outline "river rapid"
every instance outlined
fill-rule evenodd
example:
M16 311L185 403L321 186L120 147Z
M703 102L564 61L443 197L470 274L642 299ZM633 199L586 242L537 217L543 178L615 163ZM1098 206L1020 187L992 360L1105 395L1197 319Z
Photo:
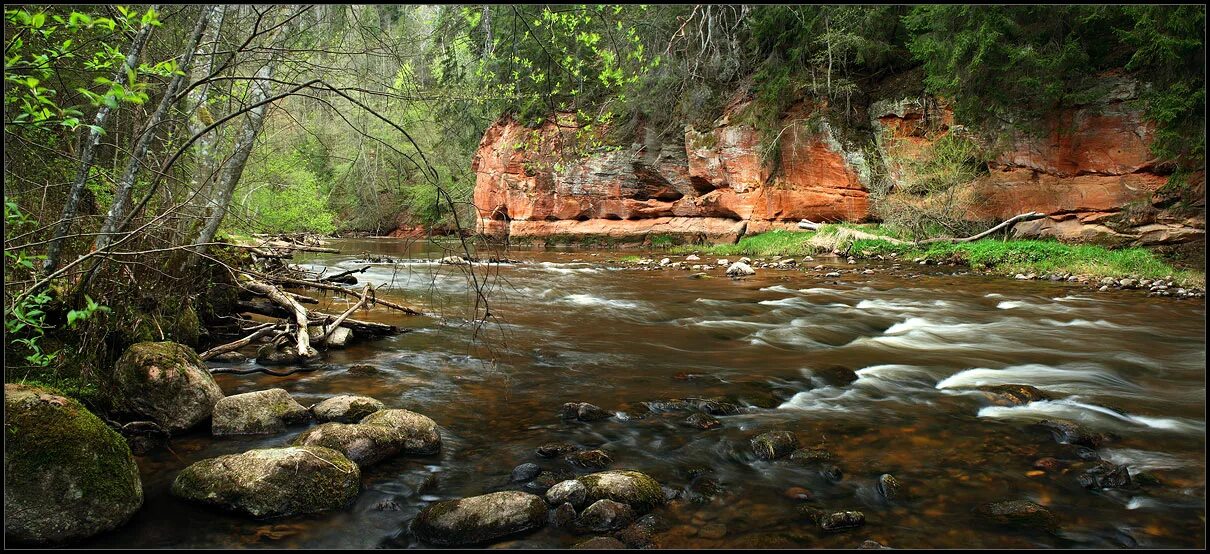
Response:
M508 482L513 467L531 461L552 472L589 473L558 459L539 458L533 450L544 443L567 442L608 452L613 468L647 472L681 497L654 512L664 523L655 540L661 548L855 548L868 538L896 548L1205 547L1206 507L1206 316L1204 299L1153 298L1135 291L1095 292L1073 284L954 274L953 267L927 266L891 271L889 262L858 263L879 270L871 275L764 269L748 279L691 278L689 270L644 271L616 263L618 251L509 251L520 262L475 267L475 279L488 281L488 319L476 323L466 267L434 264L445 253L435 244L389 239L331 241L342 254L309 255L298 262L331 272L359 268L365 253L392 256L403 263L376 265L358 278L378 286L382 297L422 307L443 317L408 317L377 309L361 317L408 327L410 333L327 352L319 370L279 378L261 374L215 376L227 395L280 386L306 406L340 393L360 394L427 415L442 427L443 450L430 458L402 457L364 469L362 493L344 511L261 522L192 505L169 495L170 483L184 466L204 458L287 444L306 426L275 436L213 439L205 429L174 439L170 449L139 458L146 503L129 524L88 542L87 547L358 548L421 546L406 531L407 524L427 503L522 487ZM1081 452L1031 424L1050 417L1071 420L1113 437L1095 451L1100 458L1159 479L1159 485L1091 491L1080 485ZM795 431L805 446L828 449L844 476L838 480L806 465L757 459L748 440L773 430ZM1049 508L1061 521L1054 533L994 526L972 512L978 505L997 500L1030 500ZM657 402L685 398L719 398L743 408L712 430L684 425L688 412L662 410ZM854 530L826 534L801 515L801 505L862 511L867 523ZM590 537L551 526L497 543L494 547L569 547ZM1052 398L1020 405L998 405L973 387L999 384L1033 385ZM561 404L590 401L618 416L593 423L560 420ZM877 479L887 472L902 482L905 496L889 503L876 492ZM1058 458L1068 469L1034 470L1036 459ZM347 367L371 363L379 373L352 376ZM842 259L818 258L826 266L853 268Z

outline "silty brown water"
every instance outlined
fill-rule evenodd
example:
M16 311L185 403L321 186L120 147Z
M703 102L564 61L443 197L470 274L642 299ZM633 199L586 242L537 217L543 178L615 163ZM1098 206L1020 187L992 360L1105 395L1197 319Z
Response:
M744 280L692 279L687 271L641 271L606 262L619 252L510 252L526 263L492 266L489 323L478 327L465 319L473 302L463 269L431 263L443 254L430 245L390 240L333 241L344 253L306 258L311 267L357 268L360 251L404 258L403 265L379 265L359 277L387 287L378 294L443 313L444 319L410 318L376 310L371 318L413 328L413 332L326 353L325 368L288 377L219 375L227 395L282 386L306 406L340 392L362 394L428 415L443 427L442 453L428 458L401 458L365 469L360 497L342 512L259 522L190 505L167 494L178 470L199 459L287 443L306 427L278 436L216 440L203 431L175 439L171 451L139 458L147 500L130 524L90 542L97 547L420 547L403 529L428 502L508 489L512 467L530 461L552 471L589 472L533 453L544 442L568 442L609 452L614 467L644 471L682 496L655 512L667 525L655 538L660 547L855 547L869 538L894 547L1203 547L1205 543L1205 302L1152 298L1131 291L1095 293L1076 285L953 274L955 268L911 267L911 276L878 261L873 275L767 270ZM1029 424L1044 418L1070 419L1115 437L1096 451L1101 458L1159 477L1161 485L1123 490L1087 490L1078 481L1079 470L1033 473L1035 460L1048 456L1079 464L1079 453ZM794 431L806 446L826 448L844 475L838 482L812 466L757 459L749 439L771 429ZM1051 509L1062 522L1056 533L997 528L971 513L980 503L1012 499L1032 500ZM688 412L662 411L651 401L720 397L743 408L739 414L718 416L722 427L703 431L682 424ZM798 511L801 505L862 511L867 523L856 530L824 534ZM1000 407L972 387L998 384L1033 384L1053 399ZM588 537L549 526L493 546L568 547ZM594 423L562 421L558 407L569 401L590 402L620 415ZM907 494L891 503L879 497L875 482L884 472L895 475ZM361 362L381 369L374 375L350 375L345 368Z

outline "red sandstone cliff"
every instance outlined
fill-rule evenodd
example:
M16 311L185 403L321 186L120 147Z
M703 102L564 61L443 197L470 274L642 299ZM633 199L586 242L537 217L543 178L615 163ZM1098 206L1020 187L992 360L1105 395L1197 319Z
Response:
M862 221L871 219L867 149L840 142L835 133L802 102L783 115L776 153L770 153L755 128L733 120L746 107L743 98L730 104L711 130L686 129L683 140L651 147L637 144L625 149L587 151L575 145L587 142L565 117L530 130L505 117L486 131L473 161L476 178L474 201L480 215L480 231L522 237L596 234L635 239L658 233L685 235L715 242L734 241L742 234L795 226L798 221ZM1204 216L1188 218L1172 217L1156 207L1163 200L1154 194L1166 181L1149 150L1152 128L1131 105L1135 86L1124 78L1105 101L1071 110L1050 123L1046 136L1012 135L988 149L993 152L987 175L968 186L975 201L969 215L974 219L1003 219L1022 212L1041 211L1049 217L1017 225L1015 232L1025 236L1051 235L1066 239L1148 243L1175 242L1204 236ZM941 102L893 99L870 105L873 151L886 161L924 155L930 143L954 125L952 112ZM891 170L892 183L899 177Z

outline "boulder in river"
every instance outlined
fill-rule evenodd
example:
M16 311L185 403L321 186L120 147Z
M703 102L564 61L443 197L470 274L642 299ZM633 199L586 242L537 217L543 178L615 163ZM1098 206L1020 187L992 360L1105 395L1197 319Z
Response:
M851 510L832 511L803 506L802 511L809 519L817 524L823 531L836 532L863 526L866 520L863 512Z
M587 502L587 488L578 480L571 479L563 481L549 488L546 492L545 497L548 503L553 506L557 506L567 503L571 504L574 508L582 508Z
M627 504L639 513L644 513L656 506L663 504L665 499L660 483L654 479L640 472L629 470L613 470L585 475L577 479L585 486L587 493L587 502L593 502L603 499L608 499Z
M502 491L484 495L433 503L422 510L411 523L411 531L419 539L430 544L451 546L479 544L538 528L544 525L547 519L547 504L541 497L520 491Z
M369 425L337 423L326 423L311 428L300 434L293 442L293 446L314 446L328 448L339 452L361 467L372 465L392 457L400 453L403 444L389 430L382 427Z
M1131 476L1127 465L1117 465L1107 462L1100 462L1087 470L1077 478L1082 487L1089 489L1113 489L1130 488L1133 484Z
M880 495L888 501L893 501L900 497L902 493L902 485L895 477L890 474L884 474L879 477L877 485L877 489Z
M548 458L553 458L566 453L577 451L581 448L571 443L547 443L536 447L535 452L539 457Z
M184 499L260 518L320 512L342 508L352 501L360 490L360 471L357 465L335 450L314 446L261 449L199 461L189 466L179 474L172 484L171 494Z
M571 419L583 421L596 421L613 417L614 414L590 403L578 402L569 402L562 405L560 414L563 419Z
M831 461L835 458L831 452L824 449L816 448L804 448L796 450L791 454L789 459L793 462L804 465L820 464Z
M634 519L634 512L628 505L608 499L603 499L595 502L583 510L575 521L576 528L582 532L600 532L620 530L631 523Z
M129 347L117 361L114 368L114 382L118 398L115 403L122 410L154 422L171 432L186 430L211 417L215 404L225 396L196 353L189 347L171 342L140 342Z
M273 434L284 432L287 424L303 423L310 419L310 412L290 396L284 389L277 388L229 396L224 398L215 404L212 421L212 434L216 436L233 435Z
M410 455L425 455L434 454L440 451L442 442L437 424L427 416L404 409L387 409L378 411L362 419L361 424L378 426L387 429L392 435L394 440L400 443L402 453Z
M531 463L524 463L515 467L510 474L510 481L515 482L527 482L532 480L541 473L541 468L537 464Z
M751 440L752 449L759 458L766 460L771 460L783 457L790 454L799 447L799 441L793 433L786 431L773 431L759 434Z
M721 426L721 422L711 415L703 413L696 413L689 416L684 422L688 426L703 430L709 430Z
M756 271L749 265L741 261L737 261L729 266L725 274L734 278L755 275Z
M6 539L19 543L36 544L62 543L86 538L123 525L143 504L143 493L138 469L126 441L78 402L45 389L16 384L5 384L4 506Z
M311 410L317 420L323 422L356 423L369 415L385 408L383 403L373 398L356 395L339 395L324 400L313 406Z
M1057 517L1048 509L1031 501L1023 500L1011 500L984 504L976 508L976 513L990 521L1001 525L1037 529L1053 530L1057 525Z

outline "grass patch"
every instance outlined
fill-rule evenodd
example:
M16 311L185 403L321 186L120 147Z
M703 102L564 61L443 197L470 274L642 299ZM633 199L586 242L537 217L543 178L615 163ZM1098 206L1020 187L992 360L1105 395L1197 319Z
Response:
M1140 247L1113 249L1095 245L1066 244L1051 240L1000 240L988 239L967 243L936 243L925 246L902 244L876 238L853 238L851 231L903 240L903 233L892 227L872 225L830 224L814 232L775 231L743 237L737 244L700 246L680 246L671 248L671 252L678 254L695 253L722 256L801 256L840 250L861 257L895 254L907 258L924 258L933 262L963 265L976 269L1011 275L1017 273L1066 273L1100 278L1104 277L1154 279L1170 278L1181 286L1205 288L1205 275L1202 271L1177 269L1154 251Z

